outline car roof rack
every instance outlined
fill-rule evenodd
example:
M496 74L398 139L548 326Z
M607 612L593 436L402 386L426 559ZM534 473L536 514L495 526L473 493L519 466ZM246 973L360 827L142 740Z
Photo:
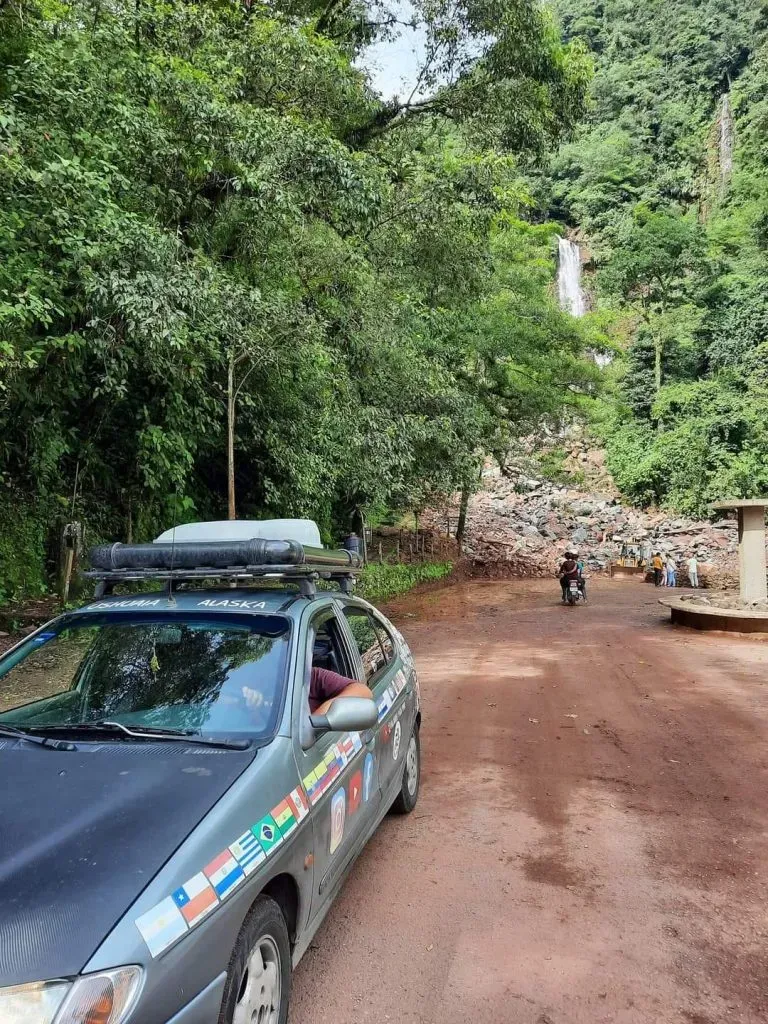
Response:
M338 583L342 591L351 593L355 576L363 569L360 555L344 550L332 550L306 545L294 540L276 540L253 538L249 540L135 544L118 543L98 546L90 551L91 569L83 572L83 576L97 581L96 598L110 594L117 584L155 580L165 581L170 594L173 584L198 580L252 583L257 580L272 579L298 583L301 596L310 597L315 595L317 581L322 578Z

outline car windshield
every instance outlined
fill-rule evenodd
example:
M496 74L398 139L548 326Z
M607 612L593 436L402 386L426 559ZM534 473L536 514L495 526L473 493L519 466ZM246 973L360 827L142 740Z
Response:
M199 619L192 616L156 616L151 619L112 615L70 616L56 622L0 661L0 723L23 728L70 726L107 720L135 729L191 730L204 736L238 735L256 738L269 736L274 730L283 692L289 633L289 621L279 616L255 616L244 622L235 618Z

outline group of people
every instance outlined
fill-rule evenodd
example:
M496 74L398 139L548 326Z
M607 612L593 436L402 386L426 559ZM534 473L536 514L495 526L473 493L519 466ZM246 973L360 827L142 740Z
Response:
M565 551L564 560L559 567L558 575L561 586L563 603L567 603L567 594L571 581L576 580L584 601L587 601L586 584L584 573L584 563L580 558L577 551ZM655 586L677 587L678 564L672 552L663 557L660 551L655 551L651 563L654 575ZM695 551L686 561L690 587L699 588L698 561Z
M671 552L664 558L659 551L655 551L652 561L655 586L677 587L677 573L678 565L674 556ZM699 588L698 569L698 561L695 551L687 560L687 565L690 587Z
M584 563L579 557L578 552L572 551L566 551L564 555L564 560L561 565L558 572L562 593L562 603L567 603L567 595L568 589L572 580L576 580L583 599L586 603L587 598L586 587L586 581L584 577Z

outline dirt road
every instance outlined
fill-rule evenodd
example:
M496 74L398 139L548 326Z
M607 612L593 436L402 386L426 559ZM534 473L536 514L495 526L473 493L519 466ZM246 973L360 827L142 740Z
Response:
M768 1006L768 642L693 634L668 626L653 589L639 583L593 582L590 606L564 609L554 601L552 583L468 583L401 600L393 616L413 645L422 683L424 773L420 803L409 819L388 818L369 845L297 972L290 1024L464 1024L599 1024L759 1022Z

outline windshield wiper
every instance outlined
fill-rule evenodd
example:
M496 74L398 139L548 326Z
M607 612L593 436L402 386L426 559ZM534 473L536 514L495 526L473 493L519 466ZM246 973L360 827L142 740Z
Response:
M22 729L0 723L0 736L21 739L39 746L47 747L48 749L72 751L77 749L75 744L71 742L63 740L57 740L47 736L40 736L29 733Z
M205 737L191 730L187 731L149 727L142 727L135 730L117 721L102 720L41 727L48 731L55 731L119 733L131 739L150 741L163 740L230 749L245 750L251 745L251 740L236 740L223 738Z

